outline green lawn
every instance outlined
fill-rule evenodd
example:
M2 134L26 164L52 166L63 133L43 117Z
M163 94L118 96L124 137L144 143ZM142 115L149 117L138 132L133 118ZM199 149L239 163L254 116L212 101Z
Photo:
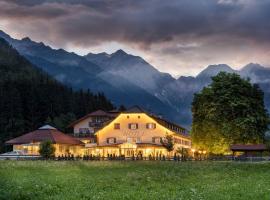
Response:
M270 163L253 163L219 162L187 162L183 163L167 162L158 162L142 161L134 162L130 161L122 162L118 161L106 162L88 162L66 161L60 162L48 161L0 161L0 199L29 199L34 200L57 199L61 200L98 199L161 199L211 199L215 200L222 199L232 199L255 200L270 199Z

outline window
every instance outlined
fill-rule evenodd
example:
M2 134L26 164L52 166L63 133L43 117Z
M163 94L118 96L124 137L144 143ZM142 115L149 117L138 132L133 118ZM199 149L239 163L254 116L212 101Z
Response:
M94 117L93 120L93 122L97 123L101 123L102 121L102 117L96 116L98 117Z
M135 130L138 129L138 124L136 123L131 123L128 125L129 129Z
M138 119L140 119L140 116L138 116Z
M90 133L90 130L87 128L79 128L79 133Z
M183 140L182 139L182 144L187 145L189 145L189 141Z
M116 143L116 138L112 138L114 137L110 138L107 138L107 142L108 144L112 144Z
M181 142L180 139L176 138L174 138L174 143L180 143Z
M153 137L152 139L152 143L160 144L161 142L161 137Z
M130 143L134 142L133 141L133 138L127 138L127 142Z
M64 149L62 145L59 145L59 152L62 153L65 151L62 149Z
M140 143L141 142L141 138L129 137L127 139L128 144L129 143Z
M93 133L92 134L95 132L94 129L95 128L89 128L89 133Z
M114 125L114 129L120 129L120 123L115 123Z
M156 128L156 124L154 123L147 123L146 126L147 129L155 129Z

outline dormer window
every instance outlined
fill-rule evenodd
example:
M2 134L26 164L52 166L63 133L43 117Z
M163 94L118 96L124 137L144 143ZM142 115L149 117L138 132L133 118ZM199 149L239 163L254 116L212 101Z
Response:
M134 130L138 129L138 124L136 123L129 123L128 126L129 129Z

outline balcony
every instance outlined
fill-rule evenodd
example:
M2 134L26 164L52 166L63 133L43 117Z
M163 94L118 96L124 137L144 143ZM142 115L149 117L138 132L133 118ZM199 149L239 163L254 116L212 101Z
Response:
M103 126L104 122L100 121L102 122L89 122L89 127L97 128L101 128Z

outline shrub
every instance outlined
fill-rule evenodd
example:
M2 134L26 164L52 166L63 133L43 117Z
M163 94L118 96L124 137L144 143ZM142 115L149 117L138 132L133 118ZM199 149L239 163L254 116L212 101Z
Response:
M40 146L39 152L42 157L46 159L48 159L52 157L54 157L55 149L55 147L54 147L52 142L50 141L45 141L41 143Z

